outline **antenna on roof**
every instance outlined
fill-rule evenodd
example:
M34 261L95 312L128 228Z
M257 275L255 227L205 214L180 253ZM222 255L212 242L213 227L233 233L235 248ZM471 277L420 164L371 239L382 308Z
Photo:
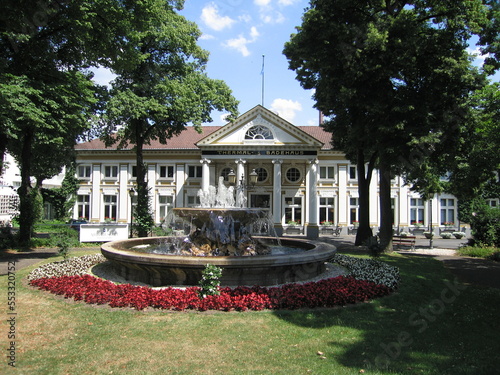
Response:
M262 92L261 96L262 96L261 104L264 108L264 82L265 74L264 76L265 59L265 55L262 55L262 67L261 71L262 81Z

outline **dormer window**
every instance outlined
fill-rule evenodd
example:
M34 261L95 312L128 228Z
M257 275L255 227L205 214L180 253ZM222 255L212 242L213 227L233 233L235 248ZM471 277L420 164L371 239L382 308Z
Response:
M265 126L261 125L257 125L253 126L249 129L248 130L245 135L245 140L270 140L274 139L273 135L270 129Z

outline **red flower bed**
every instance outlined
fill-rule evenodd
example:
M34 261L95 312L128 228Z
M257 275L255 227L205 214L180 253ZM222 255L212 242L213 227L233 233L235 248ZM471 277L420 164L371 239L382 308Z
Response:
M253 287L221 288L219 296L209 296L203 299L199 297L199 287L192 287L184 289L168 288L158 290L140 286L133 286L128 284L116 285L108 281L102 280L89 275L82 276L67 276L37 279L30 282L31 285L58 295L62 295L66 298L72 298L77 301L82 300L90 304L108 304L112 307L130 307L140 310L150 307L161 309L182 310L189 309L202 311L211 310L229 311L234 310L238 311L272 309L293 309L341 306L369 300L378 297L390 294L393 290L386 286L342 276L304 284L289 284L279 287Z

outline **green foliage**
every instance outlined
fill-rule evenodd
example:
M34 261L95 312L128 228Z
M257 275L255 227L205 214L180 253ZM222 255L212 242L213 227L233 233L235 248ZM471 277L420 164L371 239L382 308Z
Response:
M63 257L64 260L67 260L69 255L69 250L71 242L71 239L66 236L62 234L59 234L55 239L56 246L58 247L58 254Z
M219 295L220 293L219 289L220 283L220 279L222 275L222 269L214 265L207 264L205 268L202 273L202 277L200 281L200 285L201 289L199 293L201 298L204 298L208 296L215 295Z
M383 248L380 243L377 236L372 236L366 241L365 245L367 246L369 255L374 258L378 258L382 254L384 249Z
M457 253L462 256L485 258L487 258L492 257L499 253L499 249L496 247L491 247L485 246L487 247L477 246L465 246L458 249L457 248Z
M47 189L43 188L41 190L44 202L48 202L52 204L55 214L55 219L58 220L64 221L71 217L71 215L76 199L76 194L79 184L76 175L75 167L72 165L67 167L65 175L60 188Z
M117 76L112 85L110 96L100 121L105 125L102 129L102 137L108 145L116 144L120 149L132 144L136 153L138 202L134 220L140 237L145 236L153 224L146 182L146 166L143 159L143 147L154 139L165 145L167 140L183 131L189 125L193 125L201 132L201 123L212 122L211 115L212 110L226 111L236 117L238 102L234 99L228 86L222 81L208 78L205 72L208 53L196 44L201 34L197 26L176 12L181 4L176 2L166 2L162 0L152 0L148 2L127 2L127 10L142 17L130 21L127 43L123 48L123 58L111 62L110 67Z
M387 179L396 174L406 174L408 181L419 187L433 188L446 170L446 160L451 160L467 137L465 124L474 115L470 103L471 94L485 85L485 76L472 65L466 48L472 35L480 32L482 26L487 24L487 7L479 0L463 0L451 2L419 1L408 7L408 2L369 2L362 0L314 0L304 15L302 25L285 45L284 52L301 85L307 89L314 89L315 106L326 116L325 128L334 134L333 145L359 166L370 163L381 170L380 176ZM381 188L381 237L384 243L391 232L390 183ZM368 199L363 201L360 182L360 222L368 220ZM430 159L442 161L434 166L428 163Z
M472 213L470 223L475 244L482 246L491 246L500 247L500 209L496 208L492 208L485 205Z

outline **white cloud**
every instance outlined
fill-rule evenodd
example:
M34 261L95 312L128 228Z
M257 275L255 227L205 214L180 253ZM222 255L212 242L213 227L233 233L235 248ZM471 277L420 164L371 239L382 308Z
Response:
M293 123L297 111L302 111L302 106L299 102L285 99L277 98L272 102L271 106L271 110L278 113L280 117L281 117L290 122Z
M276 24L284 22L285 18L281 12L275 10L270 0L254 0L254 4L259 7L259 12L260 18L264 23L271 24ZM295 0L284 0L288 3ZM281 0L280 3L281 5Z
M205 34L205 33L201 35L199 39L202 40L211 40L215 38L214 36L210 34Z
M237 38L231 39L227 41L224 44L224 46L235 49L239 52L245 57L249 56L250 52L247 47L247 44L252 42L244 37L244 36L241 35Z
M202 9L201 20L209 27L214 30L219 31L232 26L235 21L231 18L227 16L222 16L220 15L217 7L214 3L210 3Z
M261 12L261 16L260 14L261 20L265 23L270 24L274 23L275 24L283 23L285 20L285 18L281 12L275 11L271 11L267 12Z
M250 38L246 38L245 36L241 35L237 38L230 39L226 41L223 45L230 48L237 50L239 52L245 57L249 56L251 54L247 46L249 44L256 42L260 35L256 27L252 26L250 30Z
M283 6L289 6L294 4L295 3L299 1L297 0L279 0L278 3L279 4Z
M478 65L482 66L486 58L490 57L490 55L489 53L482 55L479 47L474 48L476 49L468 48L467 49L469 54L471 55L475 58Z
M255 41L260 35L256 27L254 26L251 27L250 35L252 39L252 41Z

